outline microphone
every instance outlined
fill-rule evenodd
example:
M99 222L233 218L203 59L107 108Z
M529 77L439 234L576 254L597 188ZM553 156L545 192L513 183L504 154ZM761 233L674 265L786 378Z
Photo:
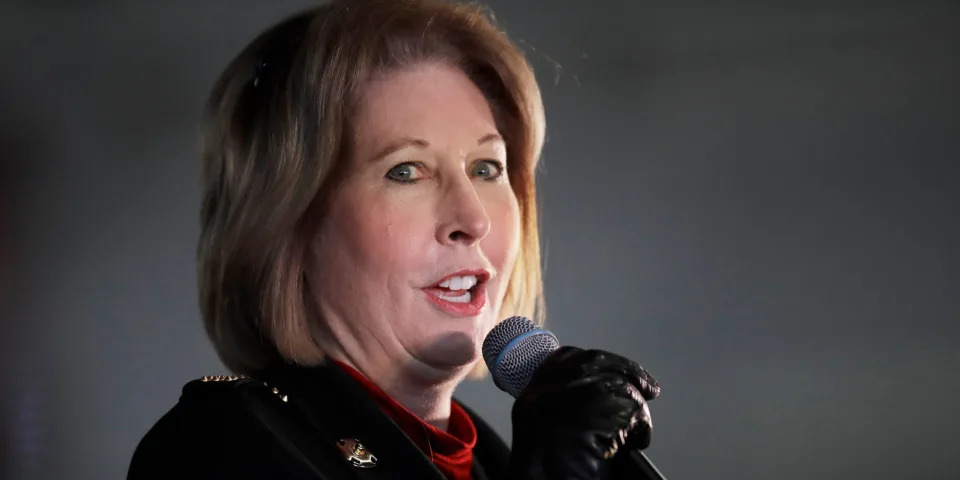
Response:
M559 348L559 343L555 335L548 330L540 329L528 318L520 316L513 316L496 325L485 338L482 347L482 355L497 387L516 398L529 382L534 372L549 355ZM615 478L635 478L654 480L666 480L646 456L640 450L628 450L627 455L619 454L613 457L613 470Z

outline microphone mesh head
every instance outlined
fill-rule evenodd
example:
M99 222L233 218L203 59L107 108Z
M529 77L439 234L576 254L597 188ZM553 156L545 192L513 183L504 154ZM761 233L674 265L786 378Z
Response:
M514 316L505 320L493 328L484 341L482 347L482 354L497 387L515 397L521 392L543 360L560 346L556 338L550 331L538 329L533 322L523 316Z

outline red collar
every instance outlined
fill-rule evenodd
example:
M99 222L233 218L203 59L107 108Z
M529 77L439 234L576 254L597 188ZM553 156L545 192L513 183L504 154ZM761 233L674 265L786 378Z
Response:
M471 471L473 456L473 450L477 440L477 431L471 419L464 409L455 402L451 400L451 411L447 431L440 430L417 416L395 400L361 373L348 365L339 361L334 361L337 365L365 387L378 405L432 461L448 480L472 480Z

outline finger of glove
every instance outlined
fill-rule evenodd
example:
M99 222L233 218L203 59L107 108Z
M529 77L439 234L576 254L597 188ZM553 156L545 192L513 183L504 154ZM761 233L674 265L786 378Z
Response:
M637 417L646 404L637 388L623 377L615 374L604 374L582 378L575 382L521 397L514 405L513 412L515 421L590 429L612 432L621 429L632 430L636 425Z
M631 420L631 426L625 447L629 449L644 449L648 447L651 442L653 425L651 415L647 403L643 402L640 409L634 412L634 415Z
M634 448L646 448L650 443L652 432L652 419L649 408L640 391L632 384L618 377L613 377L602 384L610 396L604 401L599 403L591 413L607 421L603 430L607 432L610 455L626 444Z
M648 405L637 388L631 383L622 383L618 387L613 387L613 392L616 397L616 402L612 405L609 417L615 430L612 446L614 450L626 444L634 448L646 448L650 443L652 432L652 419Z
M549 419L543 418L540 423L547 426L552 432L551 437L560 444L579 445L578 449L586 448L594 454L604 458L610 458L622 447L627 444L644 448L649 444L652 430L649 409L637 390L632 384L622 382L607 391L594 390L594 396L585 402L579 402L575 399L563 409L563 415Z
M556 478L596 478L596 475L582 477L572 473L584 469L594 472L622 448L629 446L646 447L650 441L650 416L645 402L636 387L619 375L603 375L578 384L561 393L540 397L540 402L530 402L525 409L514 410L514 456L538 458L537 453L556 456L555 461L548 462L567 473Z
M518 399L519 403L531 402L562 403L575 405L596 403L611 395L618 395L627 398L631 398L625 387L630 386L635 393L642 399L638 389L628 377L616 372L601 372L603 373L586 374L571 378L558 379L545 377L541 378L537 385L530 384Z
M529 384L529 388L537 388L542 385L554 385L573 382L586 377L607 373L615 373L625 377L636 386L646 400L651 400L660 394L660 386L651 374L634 361L613 353L601 350L584 350L566 345L553 353L543 362L534 374Z
M606 372L616 373L625 376L639 391L642 396L645 400L652 400L658 396L660 392L660 386L654 377L645 369L636 362L622 356L612 353L599 350L594 350L595 354L595 361L591 366L597 370L597 373Z

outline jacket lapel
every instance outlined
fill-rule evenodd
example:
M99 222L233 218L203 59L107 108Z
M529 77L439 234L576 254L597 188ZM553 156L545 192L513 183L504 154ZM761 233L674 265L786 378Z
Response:
M432 463L389 417L383 413L361 386L340 369L333 366L323 366L311 368L288 366L267 371L263 376L268 383L273 385L288 398L288 403L313 427L315 434L321 438L321 442L340 455L348 469L336 468L340 474L332 478L371 480L408 478L444 480L443 476ZM377 458L376 465L370 468L351 467L337 445L339 440L358 439L367 450ZM318 452L314 460L319 463L329 462L330 451Z

